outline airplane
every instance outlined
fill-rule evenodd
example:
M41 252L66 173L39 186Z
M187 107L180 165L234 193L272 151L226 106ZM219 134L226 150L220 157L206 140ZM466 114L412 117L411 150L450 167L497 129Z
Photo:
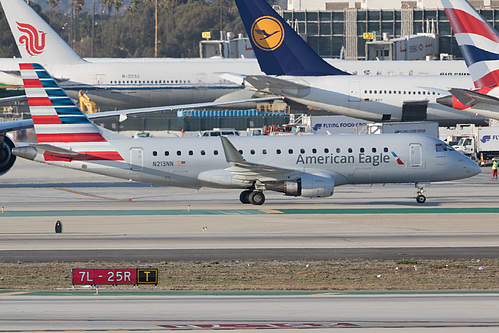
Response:
M220 77L220 73L262 74L256 59L165 59L137 58L123 59L97 58L83 59L29 6L22 0L0 0L21 55L24 59L42 64L58 81L71 97L77 99L79 91L83 91L103 110L108 110L181 104L246 99L253 97L254 93ZM400 61L396 62L374 61L346 61L329 59L328 61L350 73L361 75L422 75L467 76L466 66L460 61ZM16 58L0 59L0 82L11 85L22 86L18 64L24 60Z
M499 34L466 0L441 0L454 33L455 37L473 80L474 89L458 88L449 89L451 95L437 99L438 103L475 114L494 119L499 119L499 89L498 85L499 79Z
M263 0L235 0L260 66L265 75L240 75L233 73L223 75L223 77L256 90L282 96L295 102L339 114L374 121L437 121L442 126L451 126L457 123L472 123L486 125L486 119L482 117L436 103L437 97L448 96L448 87L464 88L469 87L472 82L469 76L456 77L436 76L353 76L329 64L317 55L295 31ZM267 38L261 31L278 32Z
M332 195L336 186L363 183L419 183L454 180L474 176L482 171L477 164L438 139L428 136L408 134L378 135L299 136L217 137L150 138L137 139L129 138L94 125L41 65L33 63L23 63L20 67L38 143L11 148L12 156L4 156L4 167L12 167L15 156L39 162L119 178L153 184L194 188L207 187L242 190L239 199L244 204L262 205L265 200L264 190L281 192L288 196L317 197L328 197ZM417 202L423 203L427 200L422 193L423 187L418 186Z

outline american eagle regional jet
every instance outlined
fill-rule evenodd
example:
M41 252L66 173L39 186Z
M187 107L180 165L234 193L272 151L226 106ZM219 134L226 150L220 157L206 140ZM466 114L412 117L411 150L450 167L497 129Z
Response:
M41 65L26 63L20 66L38 143L16 148L8 137L4 135L3 148L0 152L0 172L6 172L13 165L16 156L43 163L130 180L154 184L196 188L204 187L241 189L240 202L262 205L265 201L264 190L281 192L291 196L316 197L328 197L333 195L335 186L363 183L394 183L448 181L472 176L480 173L480 167L474 162L436 138L426 136L405 134L383 135L336 135L234 137L155 138L131 139L97 126L79 109ZM417 201L422 203L426 200L419 187ZM7 130L10 123L5 123L0 130ZM18 126L13 122L10 127Z

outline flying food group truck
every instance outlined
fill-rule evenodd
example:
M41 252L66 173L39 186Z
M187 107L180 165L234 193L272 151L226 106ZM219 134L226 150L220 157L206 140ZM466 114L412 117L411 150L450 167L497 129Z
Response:
M493 158L499 159L499 126L485 127L478 127L472 126L470 135L464 136L460 139L457 145L453 146L453 148L474 159L480 162L481 165L485 165L491 162Z

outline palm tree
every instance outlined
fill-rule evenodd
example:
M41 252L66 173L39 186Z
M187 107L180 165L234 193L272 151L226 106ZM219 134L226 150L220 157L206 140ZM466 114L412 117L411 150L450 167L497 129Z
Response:
M59 6L60 0L47 0L48 5L49 4L51 9L50 10L50 25L52 22L53 10L58 4Z

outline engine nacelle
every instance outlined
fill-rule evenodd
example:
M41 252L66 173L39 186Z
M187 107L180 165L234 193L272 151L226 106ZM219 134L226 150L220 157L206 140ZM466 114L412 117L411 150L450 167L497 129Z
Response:
M295 181L286 181L284 184L284 194L294 196L313 197L328 197L333 195L334 189L334 179L331 175L323 174L304 174L303 176Z
M9 171L14 164L15 160L16 160L16 156L12 154L12 150L15 146L15 145L11 139L7 136L3 136L0 140L0 175L2 175Z

